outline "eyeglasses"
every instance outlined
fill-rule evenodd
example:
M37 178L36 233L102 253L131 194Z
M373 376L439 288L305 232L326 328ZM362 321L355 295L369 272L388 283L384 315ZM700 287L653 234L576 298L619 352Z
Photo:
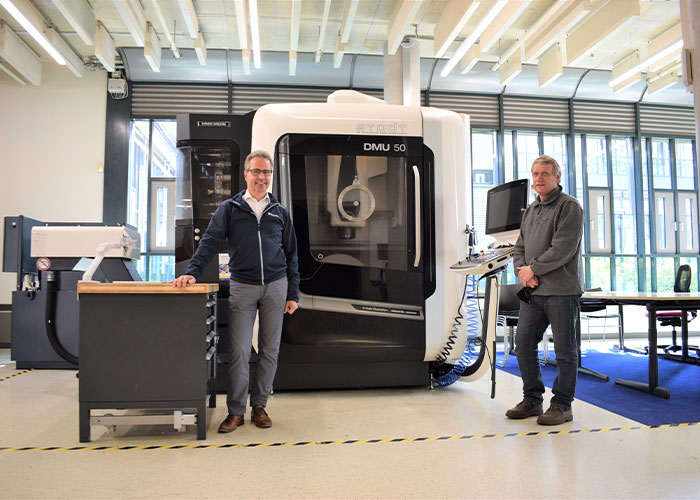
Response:
M263 170L257 169L250 169L246 170L253 175L258 176L262 174L266 177L270 177L272 174L272 170L267 169Z

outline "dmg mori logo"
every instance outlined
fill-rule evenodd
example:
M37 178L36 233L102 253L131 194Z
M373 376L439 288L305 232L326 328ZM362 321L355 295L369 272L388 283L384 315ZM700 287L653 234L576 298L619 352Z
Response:
M217 127L230 128L231 126L231 122L229 121L197 121L197 126L200 127Z
M363 143L363 147L364 151L380 151L387 152L391 149L389 144L381 143Z

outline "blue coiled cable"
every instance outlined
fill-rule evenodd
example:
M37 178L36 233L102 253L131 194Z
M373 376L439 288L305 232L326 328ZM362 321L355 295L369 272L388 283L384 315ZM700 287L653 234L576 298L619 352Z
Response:
M471 350L475 346L479 346L482 341L479 334L480 328L480 317L478 299L477 293L479 280L473 275L467 275L464 294L448 341L448 348L441 353L446 359L452 347L461 323L462 318L465 318L467 341L463 352L460 358L451 371L437 378L437 382L439 386L444 387L448 386L456 382L468 367L474 362L474 358L479 355ZM462 316L461 311L462 306L464 304L465 316Z

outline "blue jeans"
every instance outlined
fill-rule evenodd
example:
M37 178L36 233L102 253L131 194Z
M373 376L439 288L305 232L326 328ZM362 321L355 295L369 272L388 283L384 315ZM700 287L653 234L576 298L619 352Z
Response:
M516 334L516 354L523 384L524 400L541 405L545 390L538 359L538 346L549 324L552 329L557 366L557 376L554 380L552 388L553 395L551 405L564 409L569 409L573 400L577 378L578 354L576 330L580 309L579 296L545 296L531 295L529 303L520 302L520 310Z

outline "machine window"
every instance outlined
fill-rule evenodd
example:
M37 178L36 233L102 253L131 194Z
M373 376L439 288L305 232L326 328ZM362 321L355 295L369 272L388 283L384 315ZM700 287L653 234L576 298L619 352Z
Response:
M338 155L306 156L306 184L310 251L316 262L362 267L405 270L407 266L408 240L406 158L396 157Z

